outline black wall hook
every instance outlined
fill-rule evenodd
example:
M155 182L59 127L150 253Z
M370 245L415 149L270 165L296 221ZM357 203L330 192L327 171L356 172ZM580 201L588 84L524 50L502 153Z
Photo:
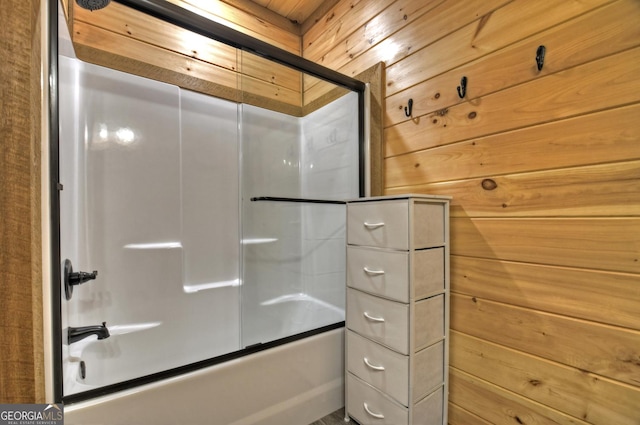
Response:
M410 117L412 115L413 99L410 98L408 101L408 108L406 105L404 109L405 115L406 117Z
M539 71L543 69L545 56L546 51L546 47L544 45L540 45L537 50L536 54L536 58L537 68Z
M467 77L465 76L463 76L460 83L460 86L457 87L457 91L460 98L464 98L466 94L467 82Z

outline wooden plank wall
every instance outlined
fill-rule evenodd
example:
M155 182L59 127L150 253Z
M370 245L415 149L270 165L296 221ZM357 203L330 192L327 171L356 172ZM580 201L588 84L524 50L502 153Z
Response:
M2 89L0 100L0 223L0 376L0 403L44 403L44 367L42 289L41 200L40 174L41 118L41 51L40 0L3 0L0 4L0 40L0 52L3 60L0 64L0 78Z
M92 12L84 9L69 0L68 7L69 25L77 56L85 61L177 85L184 88L236 101L243 101L298 116L302 105L301 85L302 79L301 73L250 54L239 52L233 48L151 17L115 2L103 9ZM296 26L283 18L279 19L265 9L262 16L258 16L219 1L214 2L203 0L172 0L178 5L295 54L301 54L300 37Z
M386 66L384 193L427 193L452 195L451 239L452 269L450 424L640 424L640 77L640 3L636 0L541 1L521 0L342 0L303 35L303 56L351 75L381 60ZM535 59L540 44L547 48L543 70L538 71ZM463 75L469 80L466 95L461 100L457 90ZM409 98L414 101L411 117L404 116Z

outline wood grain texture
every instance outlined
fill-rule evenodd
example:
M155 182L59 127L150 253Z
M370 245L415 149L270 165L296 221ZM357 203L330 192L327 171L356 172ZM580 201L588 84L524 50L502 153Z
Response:
M522 394L530 399L567 413L574 417L592 424L608 425L614 423L620 425L634 425L640 416L640 405L634 402L640 399L640 389L578 369L530 355L520 351L510 349L453 330L451 334L451 366L510 391Z
M362 22L360 28L349 28L340 34L328 27L333 16L311 28L304 42L335 39L337 48L326 44L305 53L351 76L381 60L389 70L385 114L385 194L427 193L451 195L452 286L457 292L453 326L479 342L493 345L491 365L478 372L480 359L463 358L452 370L451 423L613 423L618 419L628 424L638 406L638 293L640 250L638 219L640 215L640 174L638 129L640 91L637 85L640 5L636 0L555 2L499 1L442 2L418 17L410 15L404 25L393 20L401 0L368 15L340 16L343 21ZM526 373L552 375L558 370L562 379L543 381L537 390L522 380ZM365 45L368 21L383 32L393 27L395 32ZM534 61L538 45L548 47L544 68L538 72ZM468 96L461 100L455 90L463 74L469 78ZM404 109L410 97L415 102L412 117L405 117ZM340 1L335 7L349 14L350 1ZM459 354L460 346L452 347L452 358ZM610 389L614 399L599 393ZM555 341L549 346L542 331ZM607 422L608 409L615 410Z
M257 16L251 11L246 11L228 4L222 1L198 0L168 0L173 3L186 9L192 11L209 19L264 41L295 54L301 54L300 38L297 32L282 28L281 21L276 24L274 24L264 16Z
M451 287L453 292L547 312L633 329L640 330L640 275L615 272L604 272L582 269L457 256L451 256Z
M603 218L519 218L512 219L488 218L451 218L451 254L455 255L553 265L633 273L640 274L640 218L620 218L615 219Z
M640 381L640 331L616 327L491 301L459 294L451 294L451 329L553 361L632 385L637 386Z
M304 51L305 56L320 63L328 63L333 69L338 69L349 61L370 49L416 19L443 2L443 0L430 0L418 2L409 0L401 0L394 2L365 2L359 3L368 13L374 8L381 11L372 20L364 21L369 14L349 14L353 21L332 21L331 27L335 32L335 36L326 41L331 43L331 49L320 57L314 56L314 51L322 51L323 46L315 42Z
M523 40L494 51L468 63L456 67L454 72L443 73L415 84L404 90L388 95L387 100L385 126L390 126L407 120L403 108L409 98L413 98L413 118L417 117L467 101L459 98L456 88L460 83L461 76L469 76L470 82L468 89L467 99L472 99L584 63L636 46L640 37L640 27L634 24L640 12L640 3L634 0L622 0L601 7L542 32L533 34ZM542 44L549 46L543 69L538 71L534 60L537 47ZM396 72L402 72L403 67L398 64Z
M242 76L241 89L262 106L275 105L275 110L282 112L292 107L286 105L301 106L301 73L250 54L242 55L235 49L151 17L122 5L115 3L104 9L91 12L72 4L73 27L72 34L77 56L82 60L110 67L110 60L119 63L133 61L149 65L149 69L128 64L127 68L136 68L138 75L174 84L179 81L181 87L216 95L222 93L226 99L238 98L240 94L231 94L238 89L239 74ZM214 4L197 0L184 1L176 0L175 3L222 23L296 54L300 54L300 37L284 31L221 2ZM114 59L114 55L124 59ZM260 103L263 98L267 103Z
M569 415L535 402L520 395L478 378L452 367L450 371L450 399L452 403L457 405L487 422L496 425L526 424L547 425L587 425L588 422L575 418Z
M448 408L448 425L466 425L470 424L485 425L491 425L491 423L468 411L455 404L450 402Z
M359 56L349 59L348 63L336 68L347 75L355 75L362 69L381 61L390 66L408 56L414 52L469 23L509 2L511 0L469 0L462 2L451 0L446 0L394 34L375 45ZM325 63L325 66L334 67L332 63Z
M442 110L413 121L407 121L384 130L387 144L385 156L391 156L487 135L516 129L633 103L640 101L640 80L634 77L640 72L640 48L635 48L523 84Z
M323 57L329 51L340 44L342 41L354 31L364 26L371 16L375 16L381 11L393 3L393 0L382 0L374 2L368 2L364 0L356 0L348 2L342 1L337 4L326 13L324 18L321 20L302 36L303 56L308 59L332 68L337 69L324 61Z
M265 8L263 5L256 1L246 0L221 0L225 3L229 5L231 9L244 12L253 17L257 20L261 20L276 26L292 34L300 34L300 23L295 23L285 17Z
M516 0L491 13L487 14L447 36L410 55L401 61L389 67L388 71L387 92L390 95L502 48L520 40L556 25L575 15L586 12L611 0L595 0L581 3L573 1L548 3L544 2L532 2L525 0ZM476 74L469 74L469 100L474 97L471 89ZM535 68L535 64L530 53L528 72ZM534 19L543 13L546 15L546 19ZM438 57L437 61L428 59ZM535 53L537 45L531 52Z
M2 270L0 308L0 358L0 403L33 403L42 401L44 394L44 375L43 371L41 243L40 222L40 86L40 48L39 1L22 1L8 0L0 5L0 20L3 24L0 33L3 42L0 46L0 53L5 60L0 64L0 78L2 82L2 92L0 106L0 131L2 138L0 177L0 215L2 219L0 227L0 266Z
M640 41L637 24L640 6L636 0L596 0L547 3L518 0L481 0L428 2L340 0L314 19L315 25L305 26L302 55L353 77L381 61L391 72L382 109L386 109L384 192L390 194L415 192L453 195L451 229L453 260L451 273L455 304L452 320L457 342L452 349L450 423L542 424L553 423L633 423L639 382L638 296L637 283L640 279L640 191L638 139ZM207 70L195 77L174 56L175 76L211 88ZM535 69L535 49L541 44L548 46L544 70ZM470 79L466 99L458 98L455 89L464 74ZM323 96L323 87L305 83L307 101ZM414 114L410 120L403 114L408 98L414 98ZM252 19L237 18L241 27ZM149 67L160 74L161 63ZM195 60L187 50L185 60ZM269 81L267 74L255 80Z
M629 216L636 216L640 214L640 161L626 162L507 175L494 175L464 180L444 181L440 183L401 186L387 189L386 194L404 193L408 190L417 193L448 195L453 197L451 208L451 216L460 217L541 217L551 215L562 217L608 216L612 215ZM485 188L489 183L492 188Z
M634 124L640 114L640 104L629 106L511 131L402 155L387 158L385 162L385 177L388 187L413 185L504 174L506 169L511 173L554 169L635 159L640 159L640 129Z

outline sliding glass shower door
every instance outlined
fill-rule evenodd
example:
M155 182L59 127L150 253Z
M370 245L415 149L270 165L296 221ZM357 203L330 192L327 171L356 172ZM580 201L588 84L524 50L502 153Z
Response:
M143 383L255 351L256 344L269 346L341 325L344 320L345 284L345 200L358 197L361 184L359 104L358 94L259 58L242 53L239 87L225 100L63 56L59 57L60 115L60 243L63 400L69 402Z
M237 127L237 104L65 57L60 57L60 180L63 186L60 196L61 260L68 294L61 302L63 325L64 396L102 388L240 350L239 185Z
M242 52L243 71L241 86L243 90L240 125L242 161L242 260L243 264L242 305L242 345L246 347L277 340L344 321L345 283L345 235L346 213L344 200L359 197L358 94L298 72L268 63L264 59Z

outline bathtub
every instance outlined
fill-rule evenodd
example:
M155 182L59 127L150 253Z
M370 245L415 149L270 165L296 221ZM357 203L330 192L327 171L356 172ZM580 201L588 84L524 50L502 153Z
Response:
M128 390L65 406L65 425L71 425L248 425L306 425L344 406L344 328L339 328L179 376Z

